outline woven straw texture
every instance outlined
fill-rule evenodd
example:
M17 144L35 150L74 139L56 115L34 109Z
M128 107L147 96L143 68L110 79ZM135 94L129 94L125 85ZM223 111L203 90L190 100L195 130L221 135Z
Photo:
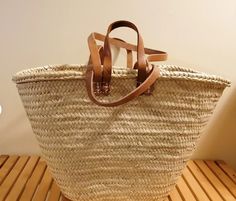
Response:
M62 65L60 66L49 66L31 69L19 72L12 78L17 84L18 90L29 119L42 151L42 155L46 160L55 179L65 196L74 201L93 201L110 200L119 201L130 200L134 201L141 200L163 200L172 189L191 155L194 149L203 127L212 113L217 102L226 86L229 86L229 82L220 78L180 67L168 65L159 65L161 76L156 82L151 96L143 95L128 103L117 107L104 107L95 105L88 97L85 85L85 76L86 66L74 65ZM136 87L136 70L114 67L112 75L111 92L109 96L99 98L106 101L116 100L120 97L125 95Z

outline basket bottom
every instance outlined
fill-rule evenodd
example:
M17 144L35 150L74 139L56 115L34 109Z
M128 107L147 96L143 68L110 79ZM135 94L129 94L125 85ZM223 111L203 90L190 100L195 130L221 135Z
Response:
M73 201L67 198L62 194L62 198L61 201Z

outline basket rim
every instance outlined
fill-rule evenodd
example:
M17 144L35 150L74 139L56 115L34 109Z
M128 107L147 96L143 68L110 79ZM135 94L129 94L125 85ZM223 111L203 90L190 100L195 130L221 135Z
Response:
M85 73L87 68L87 64L66 64L58 65L50 65L39 67L30 68L20 71L13 75L12 80L17 84L29 82L43 81L56 80L81 79L85 79ZM161 64L163 65L154 65L155 67L159 67L160 71L160 79L183 79L191 81L199 81L208 82L212 83L219 84L225 87L230 86L231 82L219 76L209 74L183 67L175 65ZM112 69L112 77L127 78L135 78L137 75L137 69L131 69L122 67L114 66Z

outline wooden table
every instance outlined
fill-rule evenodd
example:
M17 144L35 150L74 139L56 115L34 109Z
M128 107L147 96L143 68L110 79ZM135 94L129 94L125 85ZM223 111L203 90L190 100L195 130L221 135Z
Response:
M61 200L61 191L53 180L45 162L38 156L15 156L0 155L0 201L28 201L32 200L35 201L57 201ZM170 201L193 201L197 200L202 201L206 201L210 200L215 201L231 201L236 200L236 172L228 166L222 161L195 160L189 162L174 190L169 196L167 200Z

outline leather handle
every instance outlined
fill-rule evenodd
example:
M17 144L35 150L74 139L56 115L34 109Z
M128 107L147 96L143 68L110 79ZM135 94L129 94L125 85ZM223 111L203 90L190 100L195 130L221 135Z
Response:
M118 106L128 102L132 100L142 94L146 91L154 84L158 77L160 77L160 72L158 67L153 66L151 71L150 72L150 73L144 82L143 82L136 88L128 94L125 96L116 101L112 102L103 102L97 99L95 93L94 95L94 90L93 85L94 75L93 66L88 66L86 73L86 86L88 95L91 100L96 104L100 106L111 107Z
M86 85L89 98L96 104L102 106L108 107L117 106L126 103L147 91L148 91L153 84L160 75L159 68L153 66L151 70L149 70L148 61L163 61L167 59L167 53L162 51L144 48L142 37L140 35L136 26L130 22L126 21L117 21L109 26L106 36L98 33L91 33L88 39L88 43L91 55L90 63L92 64L88 66L86 73ZM112 44L118 47L124 48L128 51L137 51L137 61L135 65L138 69L138 78L139 85L135 89L125 96L113 102L104 102L97 99L95 94L102 92L102 94L107 94L109 91L109 82L111 78L111 74L112 62L110 44ZM137 32L138 38L137 46L134 45L115 38L109 38L109 34L112 30L121 26L125 26L133 29ZM103 49L96 44L96 40L104 41L104 45ZM147 61L145 58L145 54L148 54ZM101 52L103 54L101 57Z
M110 25L107 30L107 33L105 37L104 46L104 56L103 75L103 81L109 83L111 78L112 61L111 48L110 50L109 36L110 32L115 29L121 27L127 27L132 29L136 31L137 35L137 60L138 76L137 80L138 82L142 82L146 79L147 71L147 62L145 58L145 54L143 40L139 32L137 27L132 23L128 21L126 21L120 20L122 21L117 21L111 24Z
M100 56L97 43L96 44L96 40L98 40L104 42L105 40L105 35L95 32L94 32L90 34L88 38L88 44L90 51L91 55L91 63L93 64L94 74L94 81L101 82L102 80L102 66L101 68L102 63L100 59ZM147 60L151 62L158 61L163 61L167 60L167 53L163 51L151 49L149 48L144 48L145 54L147 54ZM125 48L126 50L135 51L137 52L137 46L123 41L112 38L109 38L109 43L113 45L121 48Z
M148 56L147 59L152 62L153 61L166 61L168 56L166 52L158 50L156 50L148 48L144 48L145 52ZM123 48L127 50L133 51L137 51L137 46L126 42L120 39L118 40L115 38L109 38L109 43L117 47ZM88 42L90 44L94 42L95 44L96 42L94 41L98 40L104 42L105 38L105 35L95 32L94 32L90 34ZM93 64L95 62L94 60ZM90 41L91 40L93 41Z
M94 77L94 81L98 82L102 82L102 66L101 68L102 63L100 57L100 53L99 47L96 43L95 37L95 33L91 33L88 38L88 44L90 52L90 61L91 61L93 65Z
M99 45L97 45L97 47L99 54L101 64L103 64L104 57L103 52L103 46ZM91 53L89 57L88 65L91 65L92 63L92 58Z

